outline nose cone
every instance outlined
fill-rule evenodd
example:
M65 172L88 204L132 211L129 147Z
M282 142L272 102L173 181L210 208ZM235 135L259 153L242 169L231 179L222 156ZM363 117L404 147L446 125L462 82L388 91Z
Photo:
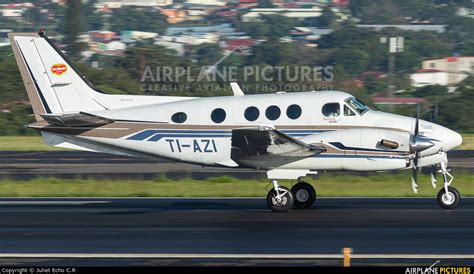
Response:
M458 133L449 129L445 128L444 133L442 138L443 142L443 147L445 151L448 151L453 149L461 145L463 140L461 135Z

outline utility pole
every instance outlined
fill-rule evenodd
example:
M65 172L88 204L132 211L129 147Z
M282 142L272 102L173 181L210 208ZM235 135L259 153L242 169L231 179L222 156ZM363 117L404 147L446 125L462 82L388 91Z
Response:
M394 81L394 77L395 59L396 53L401 52L403 52L404 48L404 37L381 37L380 39L380 43L383 44L387 44L388 41L388 50L389 48L388 57L388 76L387 87L388 97L392 97L396 90L396 87Z

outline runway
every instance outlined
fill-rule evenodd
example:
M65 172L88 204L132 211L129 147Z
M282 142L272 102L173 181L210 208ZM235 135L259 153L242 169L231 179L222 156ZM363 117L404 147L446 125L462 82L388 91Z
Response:
M151 160L131 157L109 155L98 153L76 151L26 152L0 151L0 176L4 176L15 179L27 179L44 176L50 176L66 178L70 178L80 176L88 177L115 178L154 178L161 175L165 175L169 178L179 178L190 177L196 179L205 179L212 177L223 175L227 175L243 179L265 178L265 172L246 169L213 168L176 162L164 159ZM453 151L448 154L449 160L449 167L458 170L464 170L468 172L474 172L474 151Z
M430 265L439 259L441 264L474 264L474 198L464 198L456 211L445 211L438 208L434 198L319 198L314 207L308 210L295 210L285 213L273 213L268 210L263 199L244 198L240 199L208 198L142 198L126 199L104 198L23 198L1 198L0 203L0 265L20 265L24 264L49 265L258 265L342 265L341 248L348 247L353 248L353 265L404 265L417 264Z
M208 167L204 168L198 165L195 165L163 159L158 159L154 160L89 152L75 151L52 151L48 152L36 151L28 152L6 151L0 151L0 176L16 179L28 179L49 176L65 178L70 178L81 176L91 178L97 177L106 178L125 178L150 179L165 175L169 178L177 179L187 177L197 179L205 179L212 177L223 175L227 175L242 179L251 178L260 178L265 176L265 172L246 169L214 168Z

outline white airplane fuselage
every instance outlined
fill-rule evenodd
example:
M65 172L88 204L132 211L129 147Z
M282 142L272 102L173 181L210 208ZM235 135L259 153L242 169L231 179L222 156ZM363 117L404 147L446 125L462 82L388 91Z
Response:
M416 119L372 110L360 114L346 101L353 97L347 93L336 91L306 92L196 98L92 112L94 114L116 120L113 124L103 126L75 136L78 141L83 140L94 144L98 143L142 154L209 166L224 166L231 158L231 145L232 129L236 129L266 125L271 126L306 143L326 146L329 151L282 165L277 161L249 161L243 166L267 170L275 169L314 170L347 170L372 171L402 169L410 166L409 138L414 129ZM437 124L420 120L420 134L434 141L434 146L419 153L428 166L445 156L439 152L447 152L462 143L461 135ZM322 113L323 106L329 103L339 103L339 115L327 117ZM211 120L211 112L216 109L225 110L225 119L218 123ZM288 117L287 110L290 105L298 105L301 109L301 115L295 119ZM270 120L265 113L270 106L275 106L281 111L278 119ZM258 108L259 116L253 121L246 120L245 110L250 107ZM390 140L399 143L397 150L379 145L382 139ZM186 113L186 121L178 123L172 121L172 116L178 112ZM345 115L344 107L351 108L351 115Z

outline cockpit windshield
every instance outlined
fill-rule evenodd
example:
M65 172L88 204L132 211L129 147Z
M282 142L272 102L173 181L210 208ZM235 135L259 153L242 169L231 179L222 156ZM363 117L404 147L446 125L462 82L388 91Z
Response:
M354 97L352 97L346 100L346 102L356 110L361 115L370 110L370 108L362 102L356 98Z

